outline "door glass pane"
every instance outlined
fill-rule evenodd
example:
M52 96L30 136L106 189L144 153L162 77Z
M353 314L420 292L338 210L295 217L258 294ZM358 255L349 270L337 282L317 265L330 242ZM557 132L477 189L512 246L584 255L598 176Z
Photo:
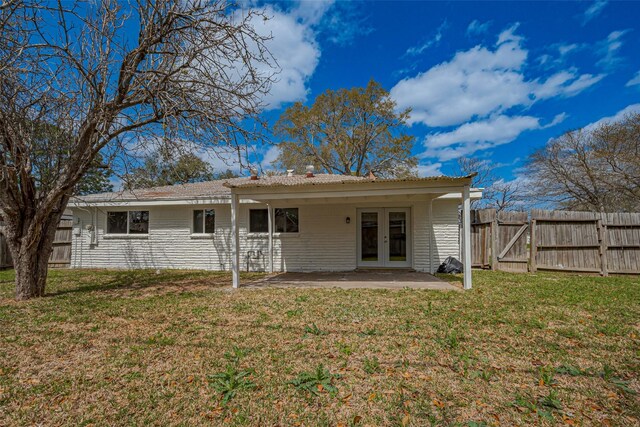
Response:
M378 239L378 229L379 225L378 220L378 213L374 212L362 212L361 217L361 261L378 261L379 257L378 248L379 248Z
M407 261L406 242L406 212L389 212L389 261Z

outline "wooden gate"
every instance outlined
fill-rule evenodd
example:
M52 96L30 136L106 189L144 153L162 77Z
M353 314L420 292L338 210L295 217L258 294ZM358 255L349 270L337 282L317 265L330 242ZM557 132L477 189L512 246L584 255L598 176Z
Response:
M528 230L528 214L524 212L497 212L493 209L485 209L483 210L473 210L471 214L472 222L471 232L472 254L472 267L489 268L496 270L519 272L526 272L528 268L528 252L527 248Z

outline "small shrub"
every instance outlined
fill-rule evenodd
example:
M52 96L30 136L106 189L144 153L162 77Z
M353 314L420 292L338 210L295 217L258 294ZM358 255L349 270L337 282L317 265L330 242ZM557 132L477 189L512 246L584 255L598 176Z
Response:
M247 378L253 373L247 370L243 371L238 371L234 366L228 366L225 372L220 373L208 376L209 382L214 390L223 396L222 402L225 404L229 402L236 394L239 390L252 390L256 388L256 384Z
M539 369L539 384L541 385L548 386L552 386L557 384L557 382L554 377L555 372L556 371L550 368L542 367L540 368Z
M347 356L350 356L353 352L354 351L352 347L351 346L347 344L342 342L338 342L336 345L337 347L340 352L341 353Z
M299 316L301 313L302 315L302 309L296 309L294 310L288 310L286 313L287 317L292 317Z
M558 397L556 390L550 390L548 395L540 399L539 402L540 405L551 409L560 410L562 409L562 403Z
M569 365L561 365L555 369L555 372L560 375L564 375L577 376L586 375L586 372L581 370L582 369Z
M229 361L233 363L237 363L244 357L246 357L249 352L249 350L244 348L241 348L237 346L233 346L232 350L230 352L226 352L224 353L224 357Z
M380 335L380 333L377 329L373 328L369 329L367 329L358 333L357 335L361 337L365 337L372 336Z
M369 374L373 374L381 371L380 364L378 358L374 356L373 358L365 358L363 362L363 368L365 372Z
M337 387L333 385L333 380L341 378L340 374L333 374L320 363L315 370L310 372L302 372L297 375L297 377L288 382L297 389L317 396L324 391L328 392L331 396L335 396L338 391Z
M320 336L325 335L328 333L325 331L323 331L319 329L315 323L311 324L313 325L306 325L304 331L306 336L307 335L313 335Z

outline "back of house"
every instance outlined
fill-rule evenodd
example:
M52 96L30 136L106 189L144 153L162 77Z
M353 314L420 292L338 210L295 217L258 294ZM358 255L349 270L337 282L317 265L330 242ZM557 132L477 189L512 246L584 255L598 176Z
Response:
M480 198L480 191L469 191L471 177L442 177L385 179L310 173L306 175L261 177L257 176L86 196L73 199L70 205L74 215L71 264L72 268L151 268L231 270L236 246L240 271L346 271L362 268L398 268L432 272L448 256L460 257L459 208L466 189L471 198ZM235 246L234 229L239 237Z

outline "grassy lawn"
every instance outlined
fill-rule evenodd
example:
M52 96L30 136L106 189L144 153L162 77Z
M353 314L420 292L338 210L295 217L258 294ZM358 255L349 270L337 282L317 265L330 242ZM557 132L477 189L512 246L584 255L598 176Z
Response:
M522 275L474 271L475 289L466 293L417 290L257 289L231 290L227 274L198 272L126 272L53 270L45 299L20 303L13 301L13 272L0 272L0 425L329 425L333 426L368 425L614 425L627 426L640 424L640 280L636 277L601 278L554 274Z

